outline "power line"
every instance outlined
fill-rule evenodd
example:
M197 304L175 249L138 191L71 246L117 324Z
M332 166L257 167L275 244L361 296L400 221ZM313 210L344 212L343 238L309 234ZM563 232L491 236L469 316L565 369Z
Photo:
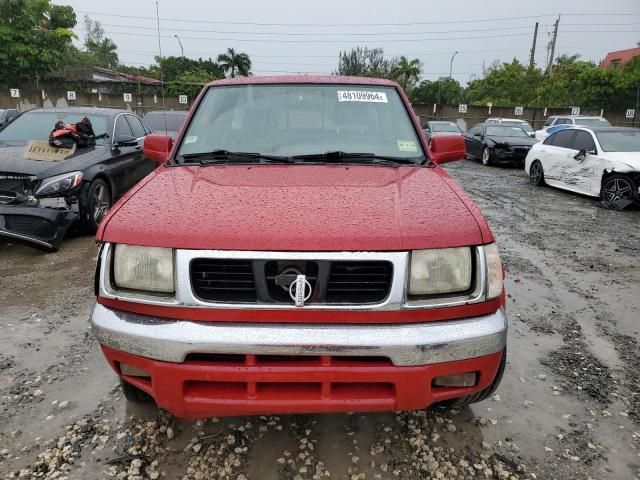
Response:
M468 23L482 23L486 22L529 19L535 19L549 17L555 17L557 14L540 14L536 15L509 17L498 17L490 18L444 21L420 22L392 23L282 23L244 22L216 20L218 21L206 20L167 18L160 19L164 22L174 22L197 23L239 25L262 26L312 27L314 26L331 27L339 27L390 26L433 25ZM78 13L101 16L147 20L155 20L155 18L149 17L106 13L102 12L93 12L78 10ZM564 16L640 16L639 12L625 13L615 13L605 12L603 13L560 13Z

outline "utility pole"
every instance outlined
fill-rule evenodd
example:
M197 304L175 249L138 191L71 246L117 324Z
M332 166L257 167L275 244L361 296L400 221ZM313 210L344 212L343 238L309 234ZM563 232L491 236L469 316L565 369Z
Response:
M539 22L535 22L535 27L532 46L530 54L529 69L532 70L534 66L535 60L535 53L536 45L538 30Z
M548 67L548 73L550 77L552 74L554 59L555 50L558 31L558 27L560 19L560 14L555 22L555 24L554 29L551 46L549 66Z

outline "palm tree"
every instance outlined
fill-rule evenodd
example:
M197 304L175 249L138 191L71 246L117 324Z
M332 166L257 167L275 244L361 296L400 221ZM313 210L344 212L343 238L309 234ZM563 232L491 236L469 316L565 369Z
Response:
M422 68L420 60L416 59L409 61L405 56L401 56L396 67L392 68L391 75L392 77L401 83L402 86L405 91L408 85L418 80L422 70Z
M236 72L242 76L248 76L250 73L251 65L251 61L249 57L246 53L236 53L233 48L229 48L226 53L219 55L217 59L221 68L233 78L235 77Z

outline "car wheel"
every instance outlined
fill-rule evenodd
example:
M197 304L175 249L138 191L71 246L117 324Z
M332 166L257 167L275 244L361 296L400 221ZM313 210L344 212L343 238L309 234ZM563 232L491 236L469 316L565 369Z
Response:
M92 182L88 190L85 204L87 209L84 213L84 229L89 233L95 233L100 223L112 205L112 197L108 184L103 180L99 178Z
M601 190L601 200L605 202L612 203L616 202L620 200L625 200L635 202L638 196L638 191L637 187L632 179L624 175L615 174L606 178L603 182Z
M121 384L124 396L129 401L136 403L149 403L154 402L153 397L122 379L121 380Z
M441 402L438 405L451 408L456 407L464 407L471 404L483 401L490 397L497 389L502 379L505 369L507 352L506 354L506 347L503 352L501 361L495 377L492 383L486 388L474 394Z
M487 166L492 165L491 154L491 152L489 148L485 146L482 152L482 156L481 158L483 165Z
M536 160L530 165L529 171L529 176L530 184L536 186L540 186L544 185L544 173L542 165L540 161Z

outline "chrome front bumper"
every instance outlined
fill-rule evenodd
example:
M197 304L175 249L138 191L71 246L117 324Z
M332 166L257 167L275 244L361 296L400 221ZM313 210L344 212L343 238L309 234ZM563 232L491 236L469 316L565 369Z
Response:
M290 355L375 356L388 357L395 366L419 366L475 358L502 351L506 345L507 319L503 309L488 315L457 320L441 321L417 324L369 325L327 325L313 324L196 322L147 316L111 309L96 303L89 321L100 344L131 354L156 360L177 363L183 362L188 354L202 353L220 354Z

